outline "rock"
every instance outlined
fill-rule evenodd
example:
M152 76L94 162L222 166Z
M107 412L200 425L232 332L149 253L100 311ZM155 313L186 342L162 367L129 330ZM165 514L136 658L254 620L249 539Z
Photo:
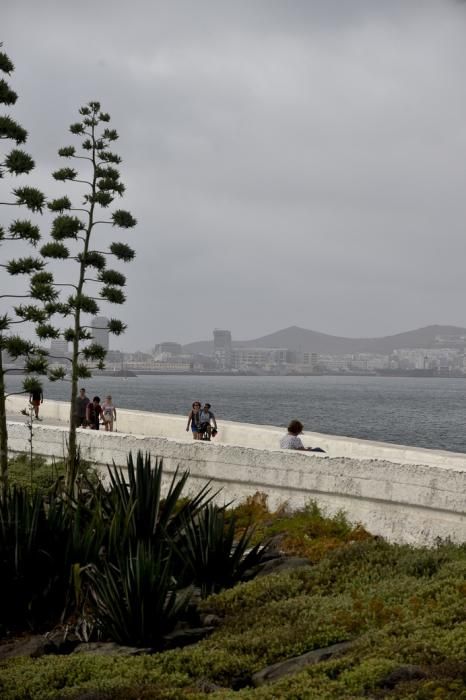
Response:
M426 672L419 666L408 664L399 667L390 672L387 677L379 682L379 686L385 689L394 689L399 683L425 679L427 676Z
M162 640L163 648L166 649L179 648L193 644L203 639L212 633L216 629L212 625L211 627L204 626L204 627L179 630L174 631L165 635Z
M76 695L73 695L73 700L112 700L112 695L108 692L96 690L94 691L85 691ZM60 696L59 700L69 700L69 695Z
M25 656L33 658L37 658L46 654L49 653L47 647L50 648L50 644L45 636L41 635L33 635L31 636L13 640L0 645L0 659L6 659L21 656Z
M256 687L275 681L285 675L296 673L307 666L315 664L343 654L352 646L352 642L341 642L325 648L313 650L304 654L269 666L256 673L252 676L252 684Z
M263 561L283 556L284 556L283 546L283 541L285 538L285 533L281 533L276 535L275 535L268 540L266 545L266 549L263 555Z
M200 614L200 622L203 627L218 627L222 622L222 618L215 614L212 613Z
M82 653L90 653L96 655L110 655L135 656L153 653L152 648L141 648L129 646L125 646L112 642L93 642L89 643L81 643L76 646L72 652L73 654Z
M258 565L256 576L259 577L271 574L280 573L284 571L287 571L305 566L310 566L311 562L306 558L290 556L285 556L272 559L264 562Z
M46 653L50 654L65 655L71 653L77 645L81 643L81 641L77 635L73 632L68 632L63 628L57 628L45 635L47 643Z
M224 687L216 684L206 679L198 679L194 684L195 689L200 692L207 694L212 693L219 691L223 691L228 690Z

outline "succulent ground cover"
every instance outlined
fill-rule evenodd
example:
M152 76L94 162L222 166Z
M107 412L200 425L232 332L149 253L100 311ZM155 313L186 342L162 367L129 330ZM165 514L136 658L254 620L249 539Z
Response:
M9 461L9 474L11 484L27 488L34 488L46 491L52 486L54 482L64 474L64 470L63 463L55 464L48 463L44 458L34 456L32 463L27 455L22 454L17 456Z
M185 648L132 657L75 654L34 659L19 658L0 664L0 696L6 700L75 698L130 700L219 698L349 700L356 698L404 698L460 700L466 698L466 547L441 542L430 549L391 545L348 523L343 515L326 519L313 504L295 514L288 514L284 508L273 514L268 511L265 498L259 495L234 510L239 537L252 516L257 527L256 537L273 536L294 554L309 555L312 565L282 573L258 577L205 598L200 604L201 611L217 618L217 628L209 638ZM254 674L269 666L346 640L352 644L341 656L322 661L260 687L253 686Z

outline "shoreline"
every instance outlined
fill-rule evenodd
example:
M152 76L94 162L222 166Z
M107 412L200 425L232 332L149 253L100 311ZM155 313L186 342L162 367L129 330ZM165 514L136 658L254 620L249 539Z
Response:
M466 373L456 373L442 374L421 370L370 372L338 372L300 373L294 372L282 373L260 372L199 371L139 370L128 369L115 371L111 370L93 371L92 376L98 377L133 378L140 376L196 376L201 377L205 376L222 377L269 377L273 378L282 377L361 377L394 378L439 379L466 379ZM13 369L9 368L10 375L21 376L26 374L23 369Z

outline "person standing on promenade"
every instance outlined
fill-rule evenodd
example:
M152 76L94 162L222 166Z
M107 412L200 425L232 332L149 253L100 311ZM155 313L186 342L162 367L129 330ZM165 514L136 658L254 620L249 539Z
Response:
M108 395L102 405L102 415L106 431L112 432L113 428L114 420L116 420L116 411L115 407L112 402L112 396Z
M212 405L206 402L200 412L200 429L201 437L203 434L207 434L209 441L213 433L215 435L217 432L217 425L214 413L210 409Z
M87 408L90 401L91 400L87 397L85 388L81 388L75 404L75 417L76 427L85 427L86 425Z
M201 424L200 421L200 414L201 404L198 400L192 403L192 408L188 415L188 421L186 429L187 432L191 428L194 440L198 440L201 439L201 434L199 430Z
M92 401L88 403L87 408L87 413L86 415L87 421L91 429L99 430L100 426L100 418L102 414L102 408L100 404L100 397L95 396Z
M43 393L42 389L33 389L30 394L29 398L29 402L32 406L35 414L35 419L40 421L42 420L39 416L39 410L40 406L43 402Z
M318 447L316 448L305 447L299 435L303 433L303 424L297 420L292 420L289 424L287 429L288 431L286 435L281 438L280 443L280 449L288 449L304 451L325 452L324 450Z

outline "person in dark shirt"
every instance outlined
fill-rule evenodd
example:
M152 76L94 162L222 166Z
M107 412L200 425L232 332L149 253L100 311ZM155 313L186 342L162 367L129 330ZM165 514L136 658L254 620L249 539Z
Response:
M87 421L91 429L99 430L100 426L100 420L102 413L102 408L100 404L100 397L95 396L92 401L88 403L87 408Z
M90 404L90 399L87 397L85 388L81 388L75 404L75 421L77 427L86 427L86 421L87 409L89 402Z
M39 410L40 406L43 402L43 393L41 388L37 388L32 390L30 394L29 401L33 408L36 420L43 420L39 416Z

